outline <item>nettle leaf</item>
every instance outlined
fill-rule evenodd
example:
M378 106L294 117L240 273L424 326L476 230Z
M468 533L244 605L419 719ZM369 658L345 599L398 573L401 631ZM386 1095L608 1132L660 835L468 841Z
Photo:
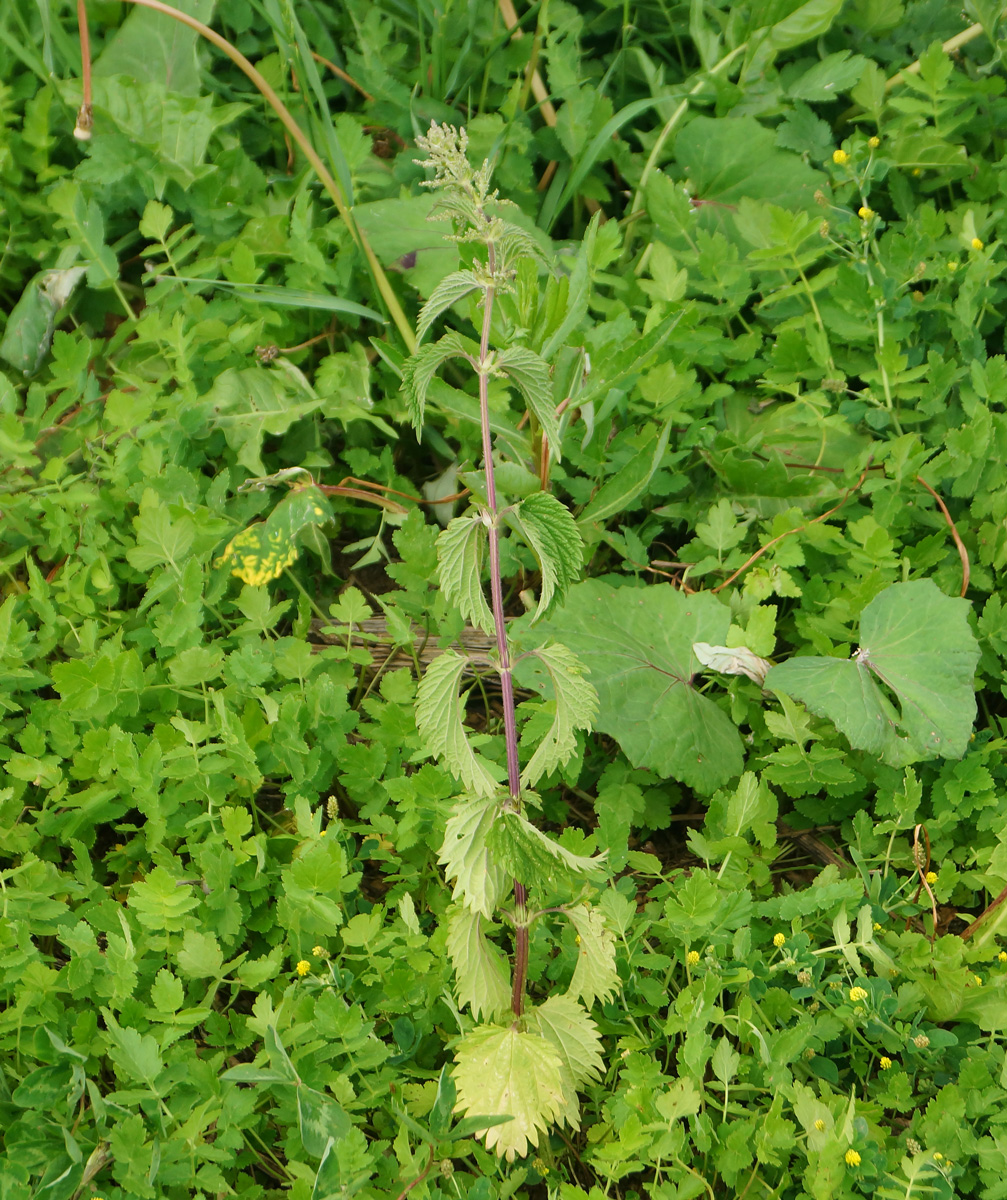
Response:
M692 684L699 665L692 648L696 642L724 645L730 623L730 610L708 593L687 596L666 584L644 588L615 587L594 579L572 587L562 608L536 628L537 637L552 637L570 648L589 671L600 700L595 728L616 738L632 764L681 781L703 793L710 793L741 772L744 757L740 735L726 713ZM528 659L518 666L525 681L540 687L543 668L535 669L535 660Z
M472 292L481 289L482 285L475 273L470 270L463 270L447 275L434 289L420 311L417 323L416 333L418 342L422 341L430 327L440 314Z
M586 1082L600 1078L604 1070L604 1062L601 1055L601 1038L596 1025L582 1006L569 995L553 996L527 1013L525 1020L526 1028L551 1043L560 1055L562 1066L562 1080L565 1105L560 1119L576 1131L580 1129L580 1113L577 1092Z
M496 353L495 367L506 374L520 391L529 409L537 419L548 442L554 458L559 461L561 457L559 426L553 402L551 380L548 366L542 358L526 347L513 346Z
M508 522L520 532L532 550L539 564L542 579L539 602L533 618L535 622L547 613L554 604L560 601L579 576L583 565L583 539L569 510L550 493L537 492L523 499L507 516Z
M437 539L438 576L441 587L450 602L456 606L464 619L490 636L495 636L496 628L492 613L486 600L482 584L482 570L487 541L487 530L480 513L473 512L451 520Z
M469 660L451 650L447 650L436 658L427 668L418 686L416 708L416 724L429 753L440 760L471 794L482 797L493 797L497 790L497 783L484 762L472 748L463 724L463 708L459 694L459 682Z
M422 347L402 365L402 390L405 396L410 417L415 429L419 431L423 423L427 391L438 370L443 363L454 357L470 358L468 350L460 334L451 331L436 342Z
M514 1120L476 1134L485 1138L485 1146L510 1162L527 1155L529 1143L537 1148L540 1135L567 1112L568 1101L564 1086L564 1063L554 1044L542 1036L509 1027L485 1024L464 1037L456 1049L453 1075L458 1095L455 1111L467 1115L511 1115Z
M594 687L583 677L584 666L566 646L551 645L532 652L545 666L553 686L555 713L552 724L521 774L522 786L533 788L540 778L567 762L576 750L576 729L590 730L598 709L598 696Z
M469 1005L476 1020L498 1016L507 1010L511 999L506 961L500 949L489 940L483 931L484 915L461 905L451 907L448 914L446 947L456 974L456 987L459 1005Z
M279 502L266 521L257 523L244 530L231 540L214 565L219 566L231 565L231 573L250 586L261 586L277 577L298 558L297 538L307 529L324 524L333 518L331 509L323 493L313 486L295 488Z
M980 652L967 620L969 602L944 595L930 579L890 585L865 607L860 619L860 650L849 660L812 657L793 658L769 671L765 686L801 701L816 715L828 718L845 734L853 747L875 754L896 767L935 757L960 758L968 745L976 713L973 679Z
M508 881L507 873L488 848L487 837L501 813L497 799L463 799L456 807L446 823L444 840L439 855L439 862L444 866L447 880L454 880L453 898L489 919L507 891Z
M511 809L503 809L488 833L487 842L493 859L508 875L520 880L538 883L568 883L595 874L602 868L606 855L602 854L592 857L578 855L568 850L536 827L521 814Z
M604 915L597 907L584 904L566 911L577 932L578 950L577 962L567 995L582 1000L589 1009L596 1000L606 1001L612 998L621 986L615 963L616 945L614 931L609 928Z

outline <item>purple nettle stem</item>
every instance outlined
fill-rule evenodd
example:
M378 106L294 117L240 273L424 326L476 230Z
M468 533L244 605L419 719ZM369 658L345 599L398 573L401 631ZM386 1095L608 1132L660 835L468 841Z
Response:
M512 668L505 620L499 538L499 512L496 494L488 395L489 380L487 368L490 353L489 344L495 288L490 283L484 294L479 366L479 390L483 459L486 480L487 518L492 611L494 618L502 695L507 766L508 790L515 807L519 807L521 800L520 769ZM512 997L512 1010L516 1018L522 1015L528 962L529 936L527 921L527 891L523 884L515 880L515 964ZM488 246L488 266L492 278L495 267L494 247L491 242Z

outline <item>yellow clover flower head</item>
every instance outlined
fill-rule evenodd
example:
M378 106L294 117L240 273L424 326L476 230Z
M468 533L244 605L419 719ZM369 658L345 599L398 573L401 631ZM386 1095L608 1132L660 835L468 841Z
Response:
M875 215L873 210L866 206L861 206L858 210L858 215L862 220L867 221L871 219Z
M880 1065L881 1070L886 1071L892 1067L892 1060L886 1056L881 1056L879 1065Z
M777 932L773 938L773 945L777 948L781 948L785 944L786 940L785 934L781 932Z
M974 975L973 978L974 982L977 987L981 987L983 983L982 978L978 975Z
M314 957L323 957L326 953L325 949L321 945L317 945L312 948L312 953Z
M855 1167L859 1166L861 1162L861 1156L856 1150L850 1149L845 1153L845 1160L848 1166Z
M971 245L972 249L978 251L984 249L984 242L978 237L973 237L971 240Z
M880 145L880 138L877 136L872 136L868 141L868 146L872 149L877 149Z
M936 882L938 877L936 872L932 871L927 871L925 877L927 884L932 885Z
M863 987L855 986L848 991L849 998L851 1002L858 1003L867 999L868 997L868 993Z
M687 953L686 958L687 965L691 967L699 964L700 960L700 953L694 950L692 950Z
M311 966L307 960L299 960L296 965L296 970L298 975L303 977L310 972Z
M943 1160L944 1157L942 1153L936 1150L933 1155L934 1160L939 1162Z
M958 262L954 260L950 260L947 265L949 272L956 272L959 266Z
M824 1132L826 1128L825 1120L819 1118L815 1120L814 1125L815 1130L819 1132Z
M1007 964L1007 951L1000 951L998 955L998 961L1002 964Z
M849 153L841 149L838 149L833 152L832 159L835 164L841 166L847 164L850 159Z

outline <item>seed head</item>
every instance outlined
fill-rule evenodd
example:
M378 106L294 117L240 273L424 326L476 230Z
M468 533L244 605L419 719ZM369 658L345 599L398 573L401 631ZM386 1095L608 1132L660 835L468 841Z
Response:
M930 1040L928 1036L924 1034L918 1034L913 1039L913 1043L916 1048L920 1049L924 1049L928 1048L930 1044Z

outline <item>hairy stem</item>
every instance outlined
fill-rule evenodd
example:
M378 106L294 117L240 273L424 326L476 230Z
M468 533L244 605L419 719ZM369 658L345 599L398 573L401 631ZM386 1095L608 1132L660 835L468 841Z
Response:
M495 289L492 283L485 288L478 369L483 460L486 482L487 513L491 598L495 628L504 721L508 789L514 806L519 808L521 800L520 769L512 667L505 619L500 551L499 513L495 483L489 408L489 384L490 336ZM522 1015L528 961L529 935L527 920L527 891L523 884L515 879L515 958L512 997L512 1010L516 1018ZM489 271L492 278L495 267L494 247L491 241L487 246Z

